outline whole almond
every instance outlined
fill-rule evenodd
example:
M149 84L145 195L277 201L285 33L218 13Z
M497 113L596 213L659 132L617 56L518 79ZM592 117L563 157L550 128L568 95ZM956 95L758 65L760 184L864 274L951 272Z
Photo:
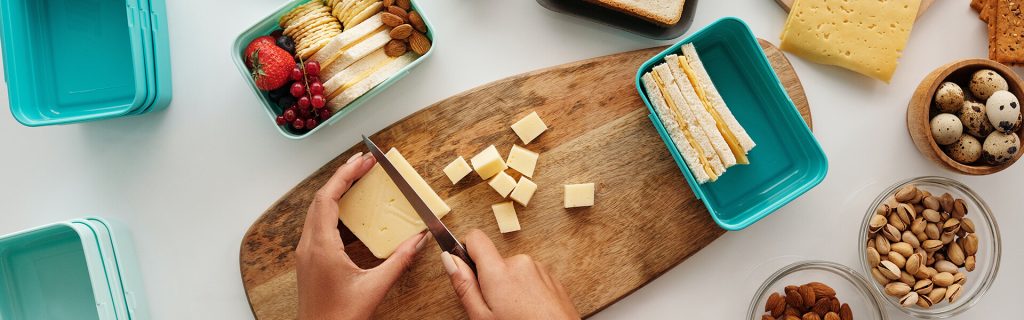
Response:
M384 0L383 3L383 7L385 8L390 6L395 5L395 0Z
M835 312L829 312L822 318L825 320L841 320L839 315Z
M798 316L787 315L785 319L783 320L802 320L802 318Z
M824 315L831 311L831 303L829 299L819 299L813 306L811 311L820 317L820 315Z
M839 313L841 320L853 320L853 315L852 310L848 304L844 303L843 303L840 309L840 313Z
M398 39L402 40L407 38L411 35L413 31L413 27L409 24L403 24L393 28L390 32L391 39Z
M834 289L827 285L823 283L819 282L811 282L806 285L812 287L814 291L816 296L821 297L835 297L836 293Z
M918 189L913 185L905 185L897 190L895 196L895 200L901 202L909 202L918 195Z
M396 2L397 6L398 6L406 11L411 10L411 1L409 0L397 0Z
M829 300L831 304L831 312L836 312L837 314L840 310L841 304L837 298L835 297L828 297Z
M933 282L929 279L924 279L918 281L912 288L912 290L920 294L927 294L932 291L934 287Z
M383 12L385 13L381 13L381 19L382 23L392 28L404 24L404 22L402 18L398 16L388 12Z
M775 318L770 315L766 314L764 315L762 315L761 320L776 320Z
M407 11L397 6L393 5L388 7L387 8L387 12L399 17L403 20L403 23L407 22L408 16Z
M888 279L892 280L896 280L900 279L901 270L892 262L888 261L881 261L878 269L881 273L884 276Z
M788 305L800 309L804 308L803 299L798 290L793 290L787 289L785 292L785 299Z
M425 22L417 11L409 11L408 17L410 24L418 31L422 33L427 33L427 27Z
M954 283L954 277L951 273L947 272L941 272L931 277L931 279L935 285L942 287L947 287Z
M806 306L813 305L816 300L816 296L814 290L809 286L805 285L800 287L799 288L799 292L803 300L803 305Z
M905 307L909 307L914 305L918 302L919 296L916 292L910 292L899 299L899 303L903 306Z
M765 308L765 312L770 312L774 317L778 317L782 315L786 307L786 304L784 299L779 293L775 292L769 296Z
M818 314L811 312L807 312L809 313L805 313L802 317L802 320L821 320L820 316Z
M911 287L904 283L900 282L893 282L885 286L885 291L887 295L893 296L900 297L907 294L911 291Z
M403 55L407 51L407 47L405 42L396 39L392 39L385 45L384 50L385 54L390 57L397 57Z
M408 39L410 47L413 51L420 55L426 54L431 48L431 43L429 39L423 34L419 32L414 31Z
M784 315L788 317L791 316L797 318L795 319L799 319L801 315L801 311L791 306L787 306L785 310Z

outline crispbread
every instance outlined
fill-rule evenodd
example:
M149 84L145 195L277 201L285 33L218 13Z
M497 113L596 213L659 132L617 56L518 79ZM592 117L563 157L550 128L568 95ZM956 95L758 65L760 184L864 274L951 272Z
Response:
M707 135L713 149L718 155L724 167L728 168L736 164L737 160L722 134L717 127L717 123L714 118L704 105L687 76L679 65L679 56L673 54L665 57L665 61L674 79L672 84L678 87L685 101L680 107L689 108L696 119L698 126L696 129L701 130Z
M1024 34L1024 13L1021 12L1021 3L1017 1L995 1L995 10L990 18L994 20L995 28L995 55L994 60L1004 63L1015 65L1024 63L1024 38L1020 35Z
M585 0L593 3L643 19L662 26L670 26L676 24L681 18L685 0Z
M641 78L646 90L648 99L655 108L657 118L660 120L687 166L697 182L702 184L710 180L710 177L704 169L695 149L684 136L683 130L673 116L666 102L651 73L646 73Z

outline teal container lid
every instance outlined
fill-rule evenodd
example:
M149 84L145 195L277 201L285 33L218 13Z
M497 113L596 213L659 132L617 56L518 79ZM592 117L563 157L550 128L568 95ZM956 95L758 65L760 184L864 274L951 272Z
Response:
M638 71L635 84L642 99L650 111L650 118L696 197L702 200L715 222L725 230L740 230L765 217L803 194L821 182L827 174L829 161L782 85L749 27L740 19L727 17L713 23L660 53L643 64ZM751 164L731 166L717 181L698 184L662 124L648 98L640 77L664 61L664 56L681 52L680 47L687 43L693 43L713 81L729 108L757 145L748 154Z
M70 220L72 224L83 226L89 229L96 237L100 255L105 268L108 284L113 294L113 305L117 319L149 319L148 305L144 296L141 278L132 245L127 230L98 217L89 217L87 218Z
M136 1L101 0L91 1L57 0L40 1L26 0L5 0L0 3L0 13L3 17L0 33L3 46L5 76L8 86L11 112L18 121L27 126L37 126L63 124L117 117L128 114L145 103L150 93L146 82L145 41L139 31L142 13Z

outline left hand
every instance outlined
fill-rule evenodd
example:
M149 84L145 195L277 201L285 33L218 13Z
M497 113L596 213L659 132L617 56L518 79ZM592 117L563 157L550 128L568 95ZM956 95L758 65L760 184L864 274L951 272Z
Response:
M337 170L327 183L318 191L308 210L302 235L296 250L299 311L299 319L369 319L392 286L404 272L428 240L424 233L417 234L404 241L389 258L377 267L365 270L358 267L345 252L344 244L337 228L338 221L338 201L354 182L371 169L376 162L370 154L362 155L356 154Z

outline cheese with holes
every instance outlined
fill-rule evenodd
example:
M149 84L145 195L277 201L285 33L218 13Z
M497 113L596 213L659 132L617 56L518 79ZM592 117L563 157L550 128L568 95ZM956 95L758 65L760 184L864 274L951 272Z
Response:
M524 144L528 144L542 133L548 129L548 128L536 112L533 112L522 119L513 124L511 127L516 134L520 137Z
M488 179L498 173L508 168L495 146L491 145L472 158L470 160L474 169L482 179Z
M595 187L593 183L588 183L584 184L579 184L565 185L564 196L564 208L586 207L593 206L594 202L594 193Z
M492 205L492 210L494 214L501 233L507 233L517 231L521 229L516 212L515 211L513 203L510 201Z
M514 144L509 153L506 163L509 167L528 177L533 177L537 161L539 157L539 154Z
M509 197L514 201L525 207L529 202L535 192L538 186L532 181L526 177L520 177L520 178L515 188L511 193Z
M489 183L490 186L504 198L508 196L513 190L516 186L516 182L514 178L513 178L503 171L501 171L494 176Z
M339 217L345 226L364 243L377 258L388 258L402 242L427 228L411 205L380 165L376 164L370 171L356 182L343 196L338 203ZM437 194L396 149L392 148L385 156L391 161L400 173L436 216L440 218L450 212L450 208Z
M444 168L443 171L453 184L456 184L473 170L467 162L461 155L458 158Z
M780 48L817 63L839 66L883 81L889 82L908 39L917 15L921 0L842 1L820 0L799 0L794 3L783 30Z

